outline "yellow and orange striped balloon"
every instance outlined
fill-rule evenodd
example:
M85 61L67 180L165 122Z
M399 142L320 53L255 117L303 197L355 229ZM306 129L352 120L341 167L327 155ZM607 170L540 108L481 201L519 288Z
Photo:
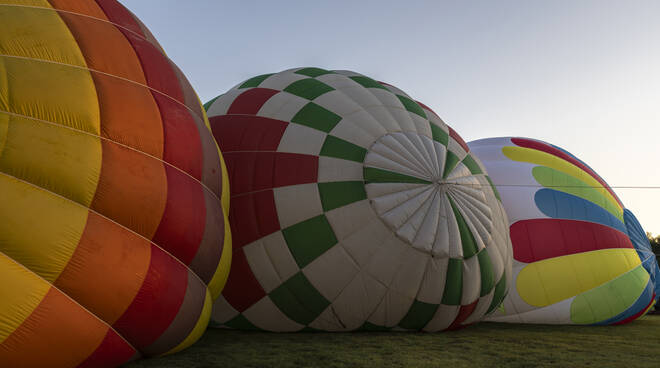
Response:
M0 0L0 367L113 367L139 357L170 353L187 347L200 337L208 322L212 301L219 294L227 278L231 254L231 239L226 217L228 209L228 187L226 170L198 98L179 69L168 59L152 35L135 16L114 0Z

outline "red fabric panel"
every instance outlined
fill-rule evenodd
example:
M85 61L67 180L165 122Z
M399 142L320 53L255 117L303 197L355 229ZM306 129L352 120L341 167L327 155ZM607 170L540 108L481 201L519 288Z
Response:
M223 115L208 118L215 138L218 143L223 154L235 151L276 151L286 128L289 123L282 121L263 117L240 115Z
M183 170L200 181L202 176L203 156L200 134L193 117L190 112L184 106L161 94L152 92L154 98L158 104L163 125L164 143L164 147L163 160Z
M275 173L274 181L275 187L287 186L292 185L311 183L317 182L318 178L318 157L314 156L288 153L277 152L275 160Z
M521 262L530 263L550 258L602 249L617 248L634 248L627 235L611 227L591 222L561 219L532 219L519 221L510 226L510 232L514 253L514 258Z
M144 35L141 28L130 11L129 11L115 0L96 0L97 4L101 7L106 15L110 21L116 24L129 29L134 32L144 37Z
M119 28L126 37L133 47L140 60L148 85L154 89L184 104L185 104L184 94L179 84L179 80L175 71L172 65L165 55L156 46L145 39L125 29Z
M184 299L188 282L188 269L179 262L156 246L152 246L151 263L146 277L140 290L131 304L113 327L139 350L150 346L170 325L179 311Z
M234 249L238 249L260 238L279 230L280 226L274 199L274 194L272 190L265 190L231 198L229 219L232 233L232 245Z
M167 200L162 219L153 238L153 242L167 251L187 265L193 260L202 241L206 220L206 208L203 190L199 183L172 167L166 165L167 187Z
M479 299L468 305L462 305L459 310L459 312L452 324L446 329L450 330L454 330L459 329L467 326L461 324L472 314L478 303Z
M113 330L109 329L104 339L96 350L84 361L76 368L111 368L119 366L128 362L135 356L137 352Z
M464 140L462 138L454 129L449 126L448 127L449 131L449 135L466 151L464 152L469 152L470 150L468 146Z
M242 249L233 252L232 266L227 283L222 294L231 305L240 312L242 312L265 296L266 294L252 272Z
M606 188L623 209L624 207L621 201L607 183L597 174L583 163L562 151L550 145L535 140L520 138L511 138L511 141L518 146L538 150L555 156L573 164L589 174L605 188Z
M263 88L252 88L238 96L232 103L227 112L227 114L248 114L252 115L257 113L264 104L273 96L280 92L276 90Z
M278 187L316 182L318 177L318 156L279 152L252 152L229 152L223 153L230 175L230 186L232 196Z

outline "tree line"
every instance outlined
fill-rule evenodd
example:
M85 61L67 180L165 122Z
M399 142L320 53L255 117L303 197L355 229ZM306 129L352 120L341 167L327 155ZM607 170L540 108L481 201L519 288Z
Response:
M647 232L646 234L649 241L651 245L652 249L655 254L657 258L660 258L660 235L654 237L651 232Z

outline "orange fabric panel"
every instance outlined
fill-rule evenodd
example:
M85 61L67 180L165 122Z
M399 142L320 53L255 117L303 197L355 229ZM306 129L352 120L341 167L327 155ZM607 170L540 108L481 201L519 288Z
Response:
M103 153L101 173L95 197L92 202L92 209L121 224L151 240L159 225L164 212L167 199L167 178L163 164L154 158L103 139L102 144Z
M132 302L141 287L150 264L151 246L150 242L141 237L97 214L91 212L79 245L67 266L55 283L58 288L77 301L107 323L111 325L120 317Z
M48 367L75 367L90 355L100 344L108 331L109 327L55 288L51 288L39 305L20 327L0 345L0 360L6 367L37 368L43 368L46 361Z
M70 12L89 16L105 20L107 21L108 19L105 14L96 2L92 1L66 0L48 0L51 5L54 9L67 11Z
M164 145L164 135L160 111L150 91L142 86L123 80L97 73L92 73L96 86L99 102L101 117L101 133L103 137L146 153L159 159L163 159Z
M96 19L64 12L59 12L60 16L64 21L75 38L89 68L131 80L146 85L146 81L140 61L134 49L119 29L111 23L100 21Z

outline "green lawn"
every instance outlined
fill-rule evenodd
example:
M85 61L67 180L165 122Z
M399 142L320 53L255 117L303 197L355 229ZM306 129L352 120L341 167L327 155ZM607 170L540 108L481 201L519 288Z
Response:
M297 333L283 334L209 329L193 347L172 356L143 360L127 365L126 368L154 367L163 368L260 367L416 367L535 367L540 366L583 367L660 367L660 315L644 317L630 324L619 326L595 326L591 327L573 326L518 325L495 323L482 323L459 331L436 333Z

